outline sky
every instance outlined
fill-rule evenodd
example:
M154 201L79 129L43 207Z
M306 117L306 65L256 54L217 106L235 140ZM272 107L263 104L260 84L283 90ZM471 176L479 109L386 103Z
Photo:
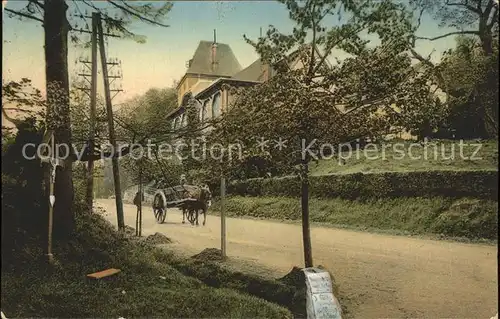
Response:
M108 39L107 56L121 60L122 79L114 82L124 90L112 102L118 104L143 93L152 88L170 87L175 80L180 80L186 70L186 62L191 59L200 40L213 40L213 30L216 29L218 43L229 44L242 67L249 65L259 57L252 47L244 41L243 34L255 39L259 36L261 26L264 33L270 24L284 32L289 31L294 27L283 4L272 1L175 1L172 10L164 21L169 27L152 26L141 22L135 22L130 26L134 32L148 36L145 44L141 44L127 39ZM40 23L33 21L20 21L14 18L9 18L3 13L3 66L2 76L4 81L18 80L24 77L32 79L34 86L43 91L45 85L43 44L44 36ZM433 42L425 41L419 42L417 50L426 56L435 50L432 59L438 59L441 52L454 45L454 39L450 37ZM83 65L74 61L82 58L90 61L90 49L77 48L70 45L68 61L71 76L81 71ZM438 29L437 23L425 15L418 35L425 36L433 36L447 32L447 29ZM26 5L26 1L7 1L6 8L19 9ZM85 22L78 18L72 18L71 23L85 29ZM77 8L75 3L69 2L69 13L72 14ZM83 3L78 2L78 8L84 12L86 7ZM89 40L89 35L83 35L82 38ZM103 84L98 84L101 91ZM91 25L90 19L86 22Z

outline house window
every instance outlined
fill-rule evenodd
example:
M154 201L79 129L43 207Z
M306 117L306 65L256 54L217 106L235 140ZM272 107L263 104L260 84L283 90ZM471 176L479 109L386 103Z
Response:
M181 116L181 126L183 127L187 126L187 114L185 113L184 112Z
M212 117L215 118L219 116L220 114L220 96L221 98L220 91L218 94L217 92L214 96L212 104Z
M204 101L201 112L201 121L203 121L207 119L207 112L209 100L208 99Z

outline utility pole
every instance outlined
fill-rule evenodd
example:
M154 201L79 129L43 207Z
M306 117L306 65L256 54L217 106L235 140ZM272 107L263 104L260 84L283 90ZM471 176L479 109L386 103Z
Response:
M99 42L101 59L103 76L105 97L109 130L109 138L113 151L112 161L114 182L117 216L118 230L124 230L125 226L124 221L123 205L120 181L118 162L117 146L114 127L112 104L112 99L110 93L110 85L108 75L107 63L104 42L104 36L101 17L99 13L97 13L97 24L99 36Z
M93 208L93 202L94 196L93 192L94 172L94 160L92 156L94 152L95 146L96 100L97 102L97 35L98 13L92 13L92 33L91 40L92 50L91 61L92 65L91 70L91 91L90 114L90 131L88 147L89 157L87 175L87 202L89 209L89 213L91 213Z

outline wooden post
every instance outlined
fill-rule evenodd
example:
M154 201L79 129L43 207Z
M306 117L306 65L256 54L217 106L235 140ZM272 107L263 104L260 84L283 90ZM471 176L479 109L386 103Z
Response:
M94 179L94 160L92 156L95 146L95 132L96 110L97 84L97 33L98 13L92 13L92 33L91 42L92 46L91 69L91 90L90 113L90 126L88 150L90 155L88 163L87 190L87 202L90 214L92 212L94 195L93 189Z
M97 14L98 23L97 24L99 36L100 55L101 59L104 84L105 97L109 130L109 139L113 149L112 164L114 181L115 195L117 214L117 222L119 230L125 230L123 207L120 179L118 161L118 155L116 154L118 150L115 136L113 116L112 103L110 93L110 88L108 74L106 55L105 51L103 30L101 16Z
M134 200L134 204L135 204L137 209L136 220L136 236L141 237L142 233L142 204L143 198L142 177L142 159L140 159L139 162L139 177L138 190L135 196Z
M139 231L138 233L140 238L142 235L142 205L143 197L142 178L142 157L139 161L139 199L140 197L139 204L139 208L138 206L139 214L139 228L138 226Z
M139 194L139 188L138 191L135 195L134 199L134 203L136 206L136 215L135 232L136 236L139 236L139 207L136 200Z
M301 194L302 220L303 245L305 266L306 268L313 267L313 263L311 243L310 229L309 218L309 185L308 174L309 176L308 168L308 164L307 160L303 160L302 167Z
M222 177L221 178L221 190L220 188L221 194L221 245L221 249L223 258L227 257L226 248L226 230L225 209L225 197L226 189L225 180L224 176Z

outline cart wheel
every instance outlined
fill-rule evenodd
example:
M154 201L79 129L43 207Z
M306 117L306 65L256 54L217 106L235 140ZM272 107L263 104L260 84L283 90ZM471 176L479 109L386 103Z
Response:
M163 200L163 198L160 194L156 194L153 203L153 211L156 221L160 224L161 224L165 221L166 215L166 209L165 204Z
M166 218L166 210L163 208L155 208L154 210L154 214L156 221L160 224L164 223L164 222Z

